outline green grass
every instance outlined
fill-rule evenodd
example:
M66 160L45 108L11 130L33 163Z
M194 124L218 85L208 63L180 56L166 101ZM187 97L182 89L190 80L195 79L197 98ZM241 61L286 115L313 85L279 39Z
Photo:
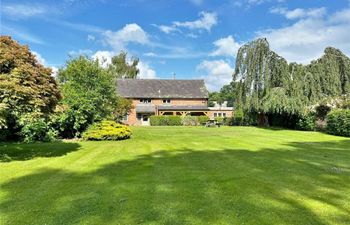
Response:
M307 132L239 127L206 128L200 127L135 127L133 137L129 140L114 142L73 142L26 144L0 144L0 153L12 158L12 162L0 162L0 224L65 224L202 224L350 224L350 139L313 132Z

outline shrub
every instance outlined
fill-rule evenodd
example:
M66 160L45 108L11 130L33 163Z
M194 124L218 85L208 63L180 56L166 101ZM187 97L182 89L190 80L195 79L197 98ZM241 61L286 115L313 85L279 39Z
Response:
M119 124L113 121L108 121L107 120L97 123L95 123L92 125L84 132L82 136L84 140L94 140L98 141L103 140L113 140L113 141L126 139L130 138L131 134L131 132L130 128L124 125Z
M55 140L57 136L57 132L48 124L44 118L35 118L28 117L20 119L23 121L21 123L22 127L20 131L20 135L24 142L31 142L40 141L47 142Z
M327 133L337 135L350 137L350 110L348 109L342 110L336 109L338 110L333 110L327 115L326 120L327 121L326 130Z
M243 124L244 118L244 114L242 109L237 109L234 113L233 125L242 126Z
M197 126L199 125L199 121L197 116L184 116L186 117L182 117L182 125L187 126Z
M197 119L198 117L198 122L200 125L206 123L209 119L209 117L207 116L198 116Z
M150 122L151 126L180 126L182 125L181 116L175 116L169 115L171 116L151 116L150 118Z
M168 116L168 125L171 126L179 126L183 125L181 123L181 116Z
M309 113L308 114L301 116L296 125L296 128L300 130L310 131L314 131L316 127L315 120L315 116L313 114Z

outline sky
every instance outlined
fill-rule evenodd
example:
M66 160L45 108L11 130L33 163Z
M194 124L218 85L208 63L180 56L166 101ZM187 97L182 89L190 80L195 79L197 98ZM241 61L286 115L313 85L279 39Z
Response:
M231 81L234 70L237 51L242 44L264 36L269 41L271 49L289 61L306 64L322 55L325 48L329 46L335 47L350 56L350 0L224 0L220 1L198 0L126 0L122 1L108 0L31 0L1 0L0 31L1 35L9 35L22 44L28 45L39 61L55 71L64 66L68 59L83 54L98 60L106 67L112 56L122 51L126 51L130 57L138 57L140 61L138 66L140 71L139 78L150 79L154 78L173 79L175 73L176 79L204 79L209 90L216 91Z

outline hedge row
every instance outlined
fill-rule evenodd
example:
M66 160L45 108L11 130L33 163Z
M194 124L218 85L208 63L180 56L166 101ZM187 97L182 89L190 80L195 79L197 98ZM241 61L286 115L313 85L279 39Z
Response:
M182 121L181 116L175 116L169 115L171 116L151 116L150 119L150 125L153 126L180 126L182 125Z
M350 137L350 109L341 109L343 110L337 109L339 110L334 110L330 112L327 116L326 121L327 119L326 131L327 133L337 135Z
M171 115L167 116L151 116L150 118L150 122L151 126L197 126L202 125L208 121L210 117L206 116L184 116L186 117L178 116L174 116ZM224 125L234 125L234 119L232 118L216 118L216 120Z
M84 140L93 140L97 141L104 140L121 140L130 138L131 134L131 132L130 128L124 125L119 124L113 121L101 121L103 122L93 124L84 132L82 136Z

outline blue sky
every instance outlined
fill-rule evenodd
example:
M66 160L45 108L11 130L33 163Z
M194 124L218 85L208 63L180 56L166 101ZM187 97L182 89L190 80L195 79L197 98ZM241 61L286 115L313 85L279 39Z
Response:
M85 54L94 58L104 58L107 64L111 56L118 53L122 50L127 51L130 56L140 57L140 78L172 78L174 72L177 79L205 79L209 90L217 90L223 85L231 81L237 49L244 43L259 37L266 37L269 41L272 49L290 61L306 63L321 56L325 46L335 46L350 56L350 0L229 0L225 1L191 0L166 1L154 0L113 1L109 0L85 0L39 1L1 0L1 35L10 35L22 44L28 44L30 48L45 65L56 69L63 66L69 55Z

